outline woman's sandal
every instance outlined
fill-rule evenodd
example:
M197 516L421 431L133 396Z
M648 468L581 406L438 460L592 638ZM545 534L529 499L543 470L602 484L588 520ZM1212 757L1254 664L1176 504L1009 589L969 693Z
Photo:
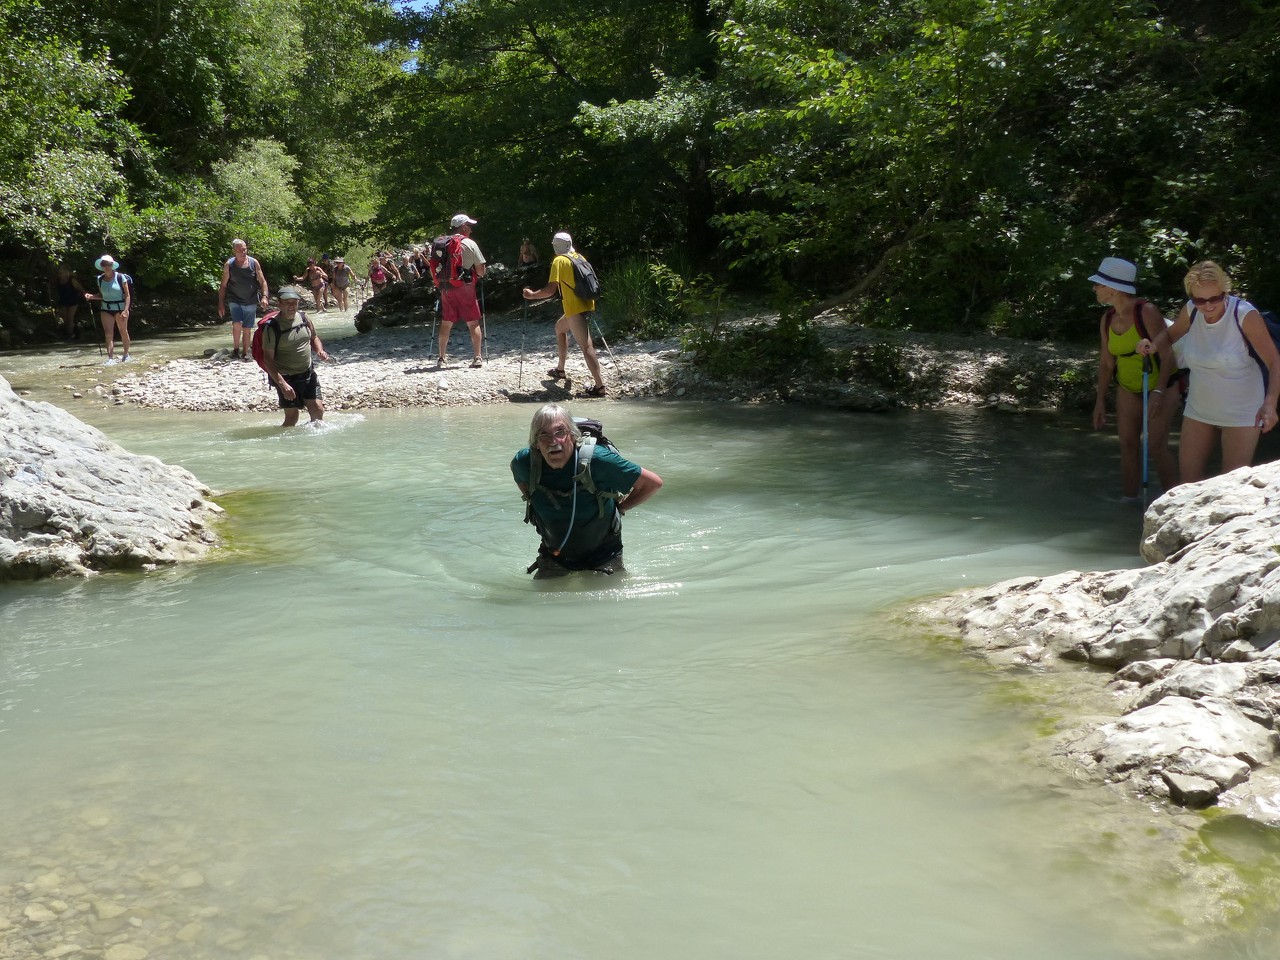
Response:
M554 368L547 371L547 375L554 381L566 379L565 369L561 368Z
M603 385L593 385L583 391L583 397L601 398L607 396L607 388Z

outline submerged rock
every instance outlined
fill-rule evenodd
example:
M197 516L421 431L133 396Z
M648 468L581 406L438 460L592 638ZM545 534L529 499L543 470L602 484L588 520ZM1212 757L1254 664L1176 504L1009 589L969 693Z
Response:
M104 569L170 564L201 555L218 540L207 522L222 510L207 499L213 493L189 472L151 457L132 455L100 432L53 405L23 400L0 377L0 579L31 579L60 574L84 575Z
M1236 792L1280 753L1280 465L1274 463L1179 487L1155 502L1145 515L1142 552L1149 565L1138 569L1088 573L1072 571L1052 577L1019 579L933 601L917 612L955 630L969 648L1005 666L1049 665L1064 659L1117 669L1109 685L1123 715L1082 719L1055 740L1054 750L1101 780L1126 783L1141 792L1195 808L1248 795L1253 810L1280 809L1280 791L1269 802L1258 802L1258 789L1269 777Z

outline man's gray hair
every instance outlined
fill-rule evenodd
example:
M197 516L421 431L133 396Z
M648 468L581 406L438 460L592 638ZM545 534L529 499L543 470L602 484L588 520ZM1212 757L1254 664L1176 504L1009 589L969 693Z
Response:
M550 403L541 407L534 415L531 422L529 437L529 447L534 455L540 455L538 447L538 434L562 423L569 429L572 440L575 445L582 435L580 428L574 421L567 408L555 403Z

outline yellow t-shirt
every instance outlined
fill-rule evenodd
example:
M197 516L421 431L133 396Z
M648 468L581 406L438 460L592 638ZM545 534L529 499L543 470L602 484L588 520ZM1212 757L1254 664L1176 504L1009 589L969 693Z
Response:
M564 313L568 315L591 312L595 310L595 301L578 297L574 289L575 280L573 268L569 255L559 255L554 258L551 267L550 280L559 283Z

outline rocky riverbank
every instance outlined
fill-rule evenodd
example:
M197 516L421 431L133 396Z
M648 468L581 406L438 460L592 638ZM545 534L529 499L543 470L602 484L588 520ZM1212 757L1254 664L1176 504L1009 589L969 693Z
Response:
M1060 668L1077 661L1103 668L1094 702L1077 706L1045 743L1045 758L1068 766L1073 773L1147 797L1166 798L1189 808L1217 804L1280 825L1280 771L1273 762L1280 749L1280 466L1273 463L1177 488L1155 502L1146 512L1142 545L1146 567L1110 572L1069 572L1050 577L1012 580L923 604L912 615L961 638L967 649L995 663L1018 670Z

